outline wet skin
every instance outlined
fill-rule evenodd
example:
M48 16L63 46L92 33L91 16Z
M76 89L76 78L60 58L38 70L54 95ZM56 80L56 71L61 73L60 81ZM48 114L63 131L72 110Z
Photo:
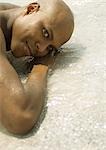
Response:
M38 119L41 112L44 101L48 68L49 64L53 58L52 56L47 57L46 65L34 65L32 70L25 85L22 84L15 70L10 64L7 59L5 53L7 44L11 48L12 52L16 57L29 56L31 55L36 57L39 56L43 56L47 55L50 51L54 51L60 47L63 44L69 40L73 32L74 24L73 16L71 11L68 7L63 1L59 0L40 0L36 3L32 3L25 7L20 7L12 5L6 4L8 5L1 4L0 18L1 22L0 27L1 27L0 32L0 84L1 82L0 91L0 122L6 127L8 131L18 134L24 134L28 132L34 125ZM12 6L15 9L11 9ZM8 38L10 40L4 40Z

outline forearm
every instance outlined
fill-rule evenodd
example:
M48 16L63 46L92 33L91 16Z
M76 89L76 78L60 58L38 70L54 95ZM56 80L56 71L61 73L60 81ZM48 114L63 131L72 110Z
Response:
M33 113L37 120L38 118L38 117L42 109L42 105L43 107L46 91L47 81L47 77L48 67L43 65L37 65L35 66L34 66L32 70L24 87L26 94L28 98L27 106L26 106L29 111L33 112Z

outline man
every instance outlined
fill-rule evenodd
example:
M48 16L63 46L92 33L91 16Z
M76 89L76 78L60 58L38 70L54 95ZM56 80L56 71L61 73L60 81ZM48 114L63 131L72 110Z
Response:
M16 134L24 134L31 130L34 125L37 121L41 112L44 101L44 99L46 88L46 80L48 68L48 64L44 65L34 65L32 70L28 77L28 79L25 85L22 84L16 72L9 62L6 56L6 50L12 50L13 55L17 57L28 56L41 57L47 55L51 51L53 51L57 49L63 44L69 40L72 34L74 26L74 22L72 13L68 6L61 0L39 0L38 2L32 3L25 7L19 7L14 5L6 4L8 5L2 3L0 6L0 121L7 129L9 131ZM51 61L52 57L48 56L48 61Z

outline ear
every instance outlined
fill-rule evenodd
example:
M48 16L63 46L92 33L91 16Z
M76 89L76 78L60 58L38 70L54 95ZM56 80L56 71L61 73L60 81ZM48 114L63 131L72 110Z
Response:
M40 6L37 2L33 3L32 3L27 6L27 10L26 15L29 14L34 13L32 12L37 12L39 10Z

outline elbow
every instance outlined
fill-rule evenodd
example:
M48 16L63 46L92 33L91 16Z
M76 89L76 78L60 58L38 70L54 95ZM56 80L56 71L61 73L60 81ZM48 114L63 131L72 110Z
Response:
M34 118L30 116L28 117L23 117L23 116L18 120L17 125L16 125L12 128L10 128L10 132L14 134L23 135L24 135L30 132L32 128L33 128L35 123L36 123Z
M13 134L23 135L28 133L34 126L38 119L40 115L42 107L42 104L37 103L38 104L34 105L36 103L33 103L29 100L30 101L26 101L26 99L21 96L20 96L17 98L18 97L14 98L15 97L11 98L10 96L9 100L7 99L2 100L2 106L0 110L0 120L2 124L7 130Z
M13 115L10 119L9 116L7 120L6 118L3 122L4 127L8 130L6 131L8 131L13 134L22 135L24 135L28 133L33 127L36 122L36 118L35 117L34 118L32 114L28 113L22 113L18 116L19 115Z

